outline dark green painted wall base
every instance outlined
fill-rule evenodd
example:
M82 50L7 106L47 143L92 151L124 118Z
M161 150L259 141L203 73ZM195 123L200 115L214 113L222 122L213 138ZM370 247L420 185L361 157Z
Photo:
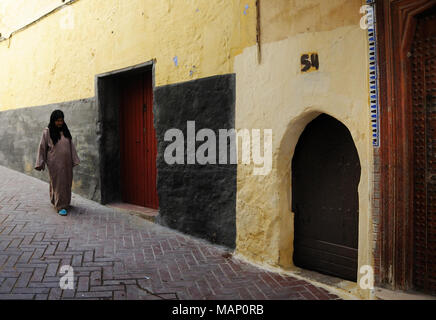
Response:
M65 117L65 121L69 127L81 162L79 166L74 168L74 192L95 201L100 201L100 189L98 171L99 156L98 152L97 111L95 99L85 99L67 102L0 112L0 165L22 172L45 181L49 182L48 170L40 172L33 169L35 164L39 142L44 128L48 125L51 112L57 109L63 110Z

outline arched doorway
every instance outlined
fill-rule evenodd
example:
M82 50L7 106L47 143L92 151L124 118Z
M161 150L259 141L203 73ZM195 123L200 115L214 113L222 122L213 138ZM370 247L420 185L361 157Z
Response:
M358 233L358 211L359 205L358 192L361 170L358 154L350 132L342 123L330 116L323 114L307 125L298 142L292 162L292 209L295 214L294 223L294 252L293 259L296 266L353 281L357 281Z

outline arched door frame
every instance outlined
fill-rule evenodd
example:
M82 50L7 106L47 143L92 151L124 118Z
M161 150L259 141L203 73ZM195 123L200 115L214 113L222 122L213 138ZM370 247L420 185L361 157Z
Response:
M416 16L430 8L436 4L436 0L378 0L376 6L379 52L380 91L381 141L380 157L381 169L381 181L380 185L382 217L380 235L380 282L389 284L398 289L410 289L413 285L413 174L411 174L413 167L413 133L410 90L411 86L410 77L411 73L410 58L410 52L416 25Z
M294 241L294 214L292 211L292 190L294 186L292 184L292 161L298 141L307 125L320 115L325 114L335 118L347 127L351 134L359 156L359 161L365 158L364 150L365 146L361 141L356 140L356 136L360 133L350 130L354 125L347 119L341 118L340 114L332 112L331 108L318 106L312 106L307 108L301 113L290 120L284 133L280 140L279 152L275 155L275 159L277 166L277 172L283 173L277 186L278 197L280 229L278 241L279 241L278 264L283 268L288 269L296 268L293 263ZM372 264L372 257L366 239L367 230L366 226L370 222L368 210L362 210L365 206L366 201L367 188L366 181L369 174L368 167L362 164L361 177L358 187L359 193L359 227L358 250L358 269L363 265L368 265ZM361 274L357 274L358 281L360 281Z
M361 163L356 144L347 126L337 119L323 112L306 125L298 140L291 162L292 208L294 215L294 263L301 268L305 268L356 282L358 275L359 209L359 197L358 188L361 178ZM338 167L340 158L346 159L346 163ZM324 223L329 223L329 227L318 228ZM325 185L315 193L314 189L320 185ZM332 153L331 145L337 148L336 152ZM310 218L306 223L302 222L303 217ZM332 183L326 190L325 183ZM298 210L299 205L307 208ZM326 172L327 167L333 170ZM328 149L324 149L326 145L330 145ZM349 219L352 215L355 220ZM329 212L329 207L334 210Z

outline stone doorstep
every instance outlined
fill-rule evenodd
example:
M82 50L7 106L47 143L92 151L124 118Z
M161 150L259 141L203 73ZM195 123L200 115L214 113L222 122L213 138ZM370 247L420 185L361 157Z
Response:
M328 290L344 299L362 299L353 287L356 287L356 284L342 279L312 271L299 268L296 268L296 274L304 280L307 281L314 281L314 284L323 284L324 289ZM434 296L411 290L410 291L390 290L385 288L375 287L374 290L374 300L436 300L436 296ZM341 291L347 295L342 295L340 291Z
M105 206L114 209L118 209L132 213L152 222L155 222L155 219L159 212L158 210L150 208L143 207L127 203L110 203Z
M277 272L283 275L291 276L303 281L309 282L316 287L322 288L330 293L335 295L344 300L361 300L362 298L358 293L356 289L356 283L329 275L324 274L314 271L293 266L291 269L279 269L273 270L267 267L266 269L268 270Z
M376 287L375 290L375 295L378 299L385 300L436 300L436 296L429 295L422 293L414 291L395 291L383 288Z

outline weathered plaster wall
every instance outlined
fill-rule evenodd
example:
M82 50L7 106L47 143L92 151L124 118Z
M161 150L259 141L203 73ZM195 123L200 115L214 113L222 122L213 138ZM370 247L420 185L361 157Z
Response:
M2 0L0 3L0 33L3 38L9 38L11 34L30 24L51 12L70 2L76 0L40 0L36 1L20 0Z
M267 43L287 39L288 37L303 33L309 33L327 31L346 26L358 26L360 18L359 13L360 8L365 2L361 0L284 0L264 1L260 1L262 36L262 42Z
M246 47L254 44L256 37L255 19L256 18L255 0L223 0L215 1L193 0L126 0L79 0L70 5L66 6L0 43L0 107L0 111L10 109L88 98L94 96L94 75L99 74L156 59L156 86L165 85L215 75L232 73L234 57ZM65 10L70 10L69 14L73 27L69 29L70 24L65 24ZM31 6L21 6L21 11L31 10ZM5 13L14 16L16 12Z
M168 122L168 117L158 117L158 132L162 133L168 128L194 120L204 127L215 128L234 128L234 105L235 87L233 71L234 57L256 42L256 15L255 0L221 0L217 1L183 0L78 0L48 15L0 42L0 60L3 65L0 71L0 113L7 122L17 115L30 121L34 112L39 112L33 130L21 130L8 124L8 143L23 134L33 137L25 140L25 147L0 160L0 164L46 179L47 177L31 170L31 166L18 162L14 165L15 160L25 157L29 163L33 163L40 129L45 126L52 109L37 106L49 104L66 109L78 99L92 100L94 117L87 117L85 108L82 115L65 110L72 132L92 127L86 134L93 135L95 143L80 143L77 147L80 154L85 155L100 151L100 158L93 162L87 182L98 181L103 170L102 181L105 185L117 183L119 175L113 164L118 162L116 118L104 119L110 110L116 110L116 95L107 101L95 99L95 75L121 69L149 61L153 61L159 108L156 116L173 113L183 116L175 123ZM201 171L198 166L178 173L161 167L159 175L161 197L168 200L161 202L162 222L231 247L235 247L236 165L227 168L210 166ZM61 1L45 0L40 7L25 1L5 0L0 9L4 14L0 28L6 35L55 7ZM185 179L181 186L183 198L181 203L177 201L173 179ZM119 193L115 190L101 190L103 201L114 200ZM181 207L173 213L182 217L179 224L174 224L170 211L177 204ZM218 86L207 86L211 79L221 75L227 80L217 80ZM112 130L110 136L102 134L105 122ZM110 83L105 87L116 93L116 84ZM95 192L100 196L100 185L89 197L96 200ZM6 154L12 149L6 143L2 151ZM174 91L172 85L184 84ZM174 95L183 100L172 99ZM71 122L71 116L78 118ZM79 178L78 184L85 182ZM112 161L112 167L106 164Z
M195 128L196 132L202 129L212 129L218 139L220 129L233 129L235 125L235 75L222 75L182 83L159 87L155 91L154 117L158 144L157 167L158 172L157 185L159 200L159 215L157 219L159 223L231 248L235 248L236 236L236 164L219 164L219 140L216 141L216 164L187 164L187 121L195 121ZM184 164L167 165L164 156L165 149L171 142L164 141L165 132L173 127L183 132L185 142L184 153ZM197 141L196 150L204 143ZM230 150L229 139L227 150Z
M266 177L252 175L252 166L239 165L237 170L236 251L252 261L292 269L293 214L291 210L291 159L300 135L308 123L321 113L326 113L343 122L349 129L355 142L361 162L362 172L359 188L359 266L372 263L371 249L370 174L372 170L367 75L367 44L365 31L359 28L359 8L365 0L261 0L262 64L257 64L255 0L225 0L210 1L196 0L92 0L79 0L71 5L74 25L72 29L60 28L60 22L64 15L62 9L0 43L0 111L18 108L94 97L94 75L155 59L155 85L159 87L216 75L236 73L236 128L273 129L273 171ZM300 54L315 51L319 53L321 70L308 74L300 74ZM166 101L166 109L169 113L172 108ZM16 134L23 132L15 128Z
M73 191L95 201L100 201L100 194L99 175L96 171L99 162L98 143L99 137L97 119L97 107L94 99L83 99L74 101L22 109L0 112L0 165L22 172L48 182L49 178L47 169L41 172L34 170L37 152L43 129L48 125L51 112L60 108L65 114L65 121L69 126L81 163L74 170Z
M367 59L368 55L366 31L359 28L361 0L333 1L263 1L261 11L263 31L262 64L257 64L256 47L247 48L235 61L235 70L237 77L236 128L250 128L273 129L273 170L268 176L253 176L251 165L238 165L237 224L237 252L252 261L295 270L292 262L293 244L293 214L291 210L291 160L300 135L308 123L322 113L327 113L344 123L350 130L358 151L362 169L359 191L359 267L366 264L373 265L371 251L370 174L372 170L372 151L370 133ZM319 52L320 71L304 74L300 73L300 55L309 52ZM364 296L369 296L368 290L358 292ZM359 291L356 285L351 289Z

